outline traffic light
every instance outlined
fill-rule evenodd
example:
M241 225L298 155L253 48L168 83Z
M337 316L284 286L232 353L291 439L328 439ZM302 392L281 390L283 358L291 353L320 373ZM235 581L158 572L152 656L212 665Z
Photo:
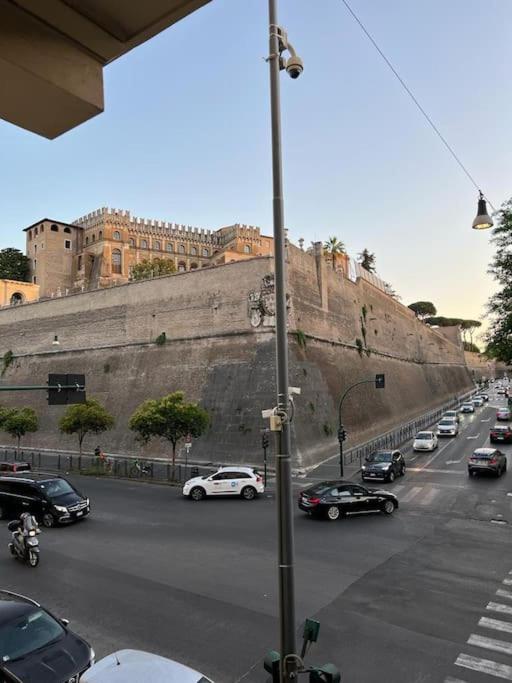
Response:
M267 653L264 659L264 670L271 674L271 683L280 683L280 654L277 652L272 650Z
M263 432L262 437L262 447L263 449L267 449L269 446L269 439L268 434L267 432Z
M340 671L332 664L328 663L320 667L317 667L310 672L309 681L311 683L341 683L341 676Z
M338 440L340 443L346 440L347 437L347 433L343 426L340 426L339 430L338 428Z
M81 374L48 374L48 405L66 405L86 402L85 383L85 375Z
M383 374L376 374L375 377L375 386L377 389L381 389L385 388L385 375Z

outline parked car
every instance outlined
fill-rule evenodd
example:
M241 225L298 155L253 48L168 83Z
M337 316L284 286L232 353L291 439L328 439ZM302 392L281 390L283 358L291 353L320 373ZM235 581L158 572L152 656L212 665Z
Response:
M405 459L399 450L379 450L366 457L365 462L361 469L363 481L380 479L384 481L393 482L396 476L404 476L406 469Z
M495 448L478 448L470 457L468 463L468 474L473 476L484 472L492 473L498 477L507 471L507 460L505 454Z
M49 683L78 682L79 678L94 662L94 651L89 644L70 629L67 620L57 618L39 604L27 597L6 591L0 591L0 680L16 683Z
M496 425L490 429L490 442L493 443L497 442L510 443L512 442L512 430L510 425Z
M48 528L60 524L70 523L85 518L90 512L90 501L69 482L65 478L54 475L39 473L12 473L14 474L0 476L0 519L5 518L15 519L23 512L30 512L43 525Z
M475 408L473 404L468 402L461 404L461 410L460 408L461 413L473 413L475 412Z
M499 421L508 421L512 419L511 412L509 408L499 408L496 413L496 419Z
M14 472L27 471L31 471L31 467L30 463L26 462L0 462L0 472Z
M212 683L212 681L198 672L182 664L164 657L146 652L126 649L115 652L100 660L87 671L80 679L80 683L139 683L144 680L153 683Z
M479 396L477 396L472 399L472 402L475 407L482 407L484 404L484 400Z
M438 446L438 440L436 434L432 431L424 431L418 433L415 438L413 444L413 451L431 451L435 450Z
M441 419L446 418L451 418L455 419L459 424L460 422L460 418L459 411L457 410L448 410L443 414Z
M185 483L183 487L183 495L189 497L193 500L198 501L208 496L219 496L224 495L239 496L246 500L252 500L259 494L264 493L264 486L263 479L259 472L251 467L223 467L213 474L192 478Z
M383 490L370 489L342 480L319 482L299 493L298 504L299 508L313 516L321 516L331 521L335 521L342 516L350 514L365 513L370 511L381 512L390 515L399 507L398 500L394 494Z
M439 422L437 426L437 436L457 436L459 429L458 423L455 419L451 418L442 418Z

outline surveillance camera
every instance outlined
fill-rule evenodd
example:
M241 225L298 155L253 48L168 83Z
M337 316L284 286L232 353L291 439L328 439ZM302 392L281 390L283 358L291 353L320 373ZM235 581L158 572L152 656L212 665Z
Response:
M262 418L264 419L268 419L272 417L275 413L275 408L271 408L273 409L268 409L262 410Z
M289 393L290 397L293 395L300 395L301 393L301 388L299 387L295 387L289 386Z
M287 61L286 66L286 70L289 75L292 79L297 79L303 71L304 68L302 60L296 55L292 55Z

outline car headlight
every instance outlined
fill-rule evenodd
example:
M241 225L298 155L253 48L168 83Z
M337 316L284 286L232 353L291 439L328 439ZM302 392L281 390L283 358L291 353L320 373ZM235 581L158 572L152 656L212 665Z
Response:
M91 646L90 649L90 661L91 667L95 662L95 652L93 648Z
M86 506L88 507L90 506L90 502L89 498L86 498Z
M364 465L363 464L361 468L363 471L366 470L366 466Z
M55 505L55 510L62 513L67 513L68 511L66 507L65 506L61 506Z
M391 464L388 464L384 466L384 470L385 468L386 470L390 468L391 466Z

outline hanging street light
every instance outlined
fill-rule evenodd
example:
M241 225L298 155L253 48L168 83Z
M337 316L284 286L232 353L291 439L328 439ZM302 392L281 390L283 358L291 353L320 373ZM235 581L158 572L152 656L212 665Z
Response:
M472 228L476 230L482 230L491 228L493 225L492 217L488 214L487 209L486 201L481 191L480 190L478 204L477 215L472 224Z

